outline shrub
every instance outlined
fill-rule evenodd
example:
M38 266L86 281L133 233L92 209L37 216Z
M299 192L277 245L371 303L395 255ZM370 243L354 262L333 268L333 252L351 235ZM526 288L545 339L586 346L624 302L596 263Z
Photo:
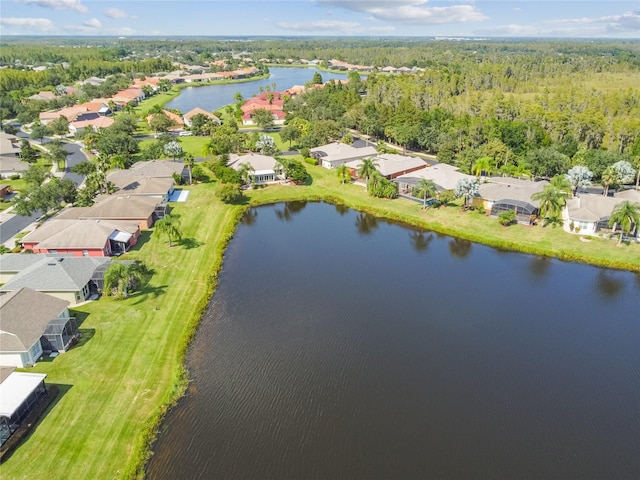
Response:
M12 180L17 180L21 178L21 175L19 174L14 174L10 175L9 179Z
M498 219L499 223L504 226L508 226L516 222L516 215L514 211L513 210L509 210L499 214Z
M220 188L216 193L217 197L224 203L232 203L238 200L242 197L241 187L240 184L233 183L229 183L220 187Z
M312 165L317 165L317 159L310 157L305 157L304 159L305 163Z

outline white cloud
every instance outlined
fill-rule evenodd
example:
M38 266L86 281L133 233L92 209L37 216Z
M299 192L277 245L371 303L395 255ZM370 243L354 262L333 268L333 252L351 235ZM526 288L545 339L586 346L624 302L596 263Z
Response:
M28 17L18 18L12 17L14 18L0 18L0 24L11 27L26 28L40 32L51 32L55 30L55 26L51 20L44 18L30 18Z
M67 9L77 11L83 13L88 13L88 8L81 4L81 0L17 0L18 2L26 4L32 4L47 8L50 8L58 10Z
M599 25L603 31L612 32L635 31L640 33L640 10L626 12L620 15L597 17L587 17L568 19L551 20L545 23L555 25Z
M472 4L465 4L440 7L432 7L426 6L428 0L374 0L370 1L348 0L316 0L317 4L323 6L339 7L344 9L369 14L373 19L395 23L422 25L461 23L481 21L488 18Z
M359 22L354 22L331 20L319 20L310 22L280 22L275 25L282 29L308 33L327 32L343 34L347 35L352 34L387 34L395 30L392 26L362 26Z
M105 11L105 15L110 18L115 19L119 19L128 18L128 17L127 13L122 10L115 8L109 8Z
M102 26L101 22L97 19L93 18L83 22L83 26L94 29L98 29L102 27Z

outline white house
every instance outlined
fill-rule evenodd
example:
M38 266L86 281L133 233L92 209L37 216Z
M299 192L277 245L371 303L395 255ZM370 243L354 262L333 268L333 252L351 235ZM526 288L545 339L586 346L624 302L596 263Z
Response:
M229 157L229 166L238 172L241 169L243 164L247 164L252 168L249 172L250 179L253 184L259 184L272 183L281 180L282 170L281 166L277 160L272 157L254 153L247 154L249 155L239 156L232 153Z
M348 144L337 142L310 149L310 155L318 160L323 167L329 169L336 168L348 162L369 157L376 157L378 153L374 146L366 145L358 148Z

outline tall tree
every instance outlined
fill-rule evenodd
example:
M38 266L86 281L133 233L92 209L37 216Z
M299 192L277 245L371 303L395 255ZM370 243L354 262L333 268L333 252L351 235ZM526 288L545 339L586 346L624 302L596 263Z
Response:
M350 175L350 171L346 164L343 164L336 168L338 178L340 179L342 184L344 184L349 177Z
M371 158L364 158L361 163L357 170L358 175L363 178L365 178L366 184L367 184L366 188L368 191L368 186L369 180L374 173L377 172L377 168L379 168L379 164L375 159Z
M614 233L617 225L620 227L620 235L618 245L622 244L623 234L629 234L633 228L636 229L640 227L640 204L633 204L627 200L620 203L615 206L609 220L609 226L613 227Z
M476 179L462 178L457 183L454 189L454 193L457 198L463 197L463 209L466 209L468 204L472 201L474 196L478 194L479 188L478 183Z
M178 217L174 217L169 214L165 214L163 218L159 220L155 224L155 230L160 233L167 235L169 243L169 247L173 246L172 245L172 240L178 240L182 237L182 233L180 229L180 223Z
M437 189L436 185L432 180L428 179L420 179L414 188L412 192L414 196L423 198L423 205L422 210L426 209L426 204L427 198L433 198L437 193Z
M543 190L532 195L532 199L540 202L540 215L544 220L543 226L549 223L555 224L560 222L560 213L562 208L565 204L565 200L566 196L553 185L548 185L543 188Z
M566 178L569 182L571 184L573 197L575 196L579 188L585 188L591 186L591 180L593 176L592 172L586 167L581 165L576 165L569 170L566 175Z
M477 159L473 165L472 169L472 173L478 178L484 173L485 176L489 176L493 168L495 163L493 158L488 156L484 156Z
M193 176L192 172L195 165L195 160L193 155L189 153L184 153L183 156L183 162L189 173L189 184L193 184Z

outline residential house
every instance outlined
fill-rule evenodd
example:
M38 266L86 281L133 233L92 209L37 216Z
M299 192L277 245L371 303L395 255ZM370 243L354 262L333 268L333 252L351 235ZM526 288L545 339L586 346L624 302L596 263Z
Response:
M478 197L473 200L474 205L481 206L492 216L497 216L501 213L509 210L515 212L517 221L524 224L530 224L532 217L538 216L539 212L540 202L532 199L532 196L541 191L550 183L546 181L536 181L507 177L490 177L487 182L479 184L479 192Z
M21 152L21 142L19 138L0 131L0 178L7 178L15 174L22 174L29 166L26 162L22 162L20 158Z
M110 117L102 116L98 116L97 118L93 118L79 121L71 122L69 125L69 132L74 135L81 133L87 129L89 129L95 132L99 131L100 129L107 128L114 124L115 121Z
M100 257L118 255L126 252L137 243L140 233L139 223L134 221L118 220L64 219L55 218L46 222L40 227L23 237L22 242L24 249L36 253L45 253L64 255Z
M373 159L378 165L377 170L386 178L390 180L398 177L402 175L406 175L426 168L427 164L424 160L420 158L397 154L380 154ZM350 169L352 177L357 177L357 172L362 163L362 159L348 161L345 165Z
M199 107L196 107L183 115L184 123L186 126L191 127L193 117L200 114L204 115L214 123L221 124L221 120L215 115Z
M103 280L104 271L111 261L110 257L81 257L39 254L25 255L31 256L38 261L20 271L8 281L0 287L0 292L10 292L25 287L69 301L73 305L86 301L93 293L97 292L98 286ZM0 258L0 265L3 261L3 254Z
M56 111L40 112L39 117L41 124L46 125L55 120L63 116L70 122L78 121L90 118L95 118L96 114L89 111L88 107L78 106L72 106L70 107L66 107Z
M29 255L14 253L8 253L0 255L0 284L6 283L17 275L21 271L41 261L43 256L35 255Z
M0 184L0 199L4 199L9 196L10 196L13 191L11 186L9 185L4 184Z
M132 86L137 88L142 89L142 87L147 86L151 87L155 92L159 87L160 78L156 77L146 77L145 79L135 78L133 82Z
M184 128L184 122L182 116L176 114L168 110L162 110L162 113L166 115L174 124L167 130L172 131L182 131ZM146 117L147 122L150 124L155 114L151 114Z
M276 182L281 179L282 171L282 167L275 158L255 153L251 153L247 155L241 156L234 154L229 154L229 166L237 171L241 169L243 164L249 165L251 169L248 173L252 184L256 185Z
M70 302L59 298L24 287L14 291L0 295L0 365L22 368L34 365L45 351L49 352L54 351L62 353L67 350L78 335L75 319L70 316L68 308Z
M241 107L243 113L242 117L243 125L254 125L253 112L259 109L271 112L275 124L283 124L286 116L284 109L284 100L285 92L265 92L253 97L245 102Z
M141 195L161 198L167 201L173 192L175 184L174 178L174 174L180 175L184 178L189 175L183 162L156 160L136 163L126 170L118 170L107 175L107 180L113 183L119 190L119 194L128 196Z
M90 84L88 85L98 86L102 85L106 80L107 79L96 77L91 77L79 83L81 84L79 85Z
M461 173L458 168L444 163L437 163L420 170L398 176L394 180L399 186L399 194L410 195L413 189L422 179L433 181L438 191L453 190L458 182L464 178L472 179L476 177Z
M53 92L49 91L42 91L38 93L27 97L29 100L44 101L49 101L53 100L57 97L56 96Z
M132 195L116 195L110 195L98 200L91 207L69 207L61 211L55 218L58 219L76 219L116 221L128 221L137 223L141 230L146 230L151 228L156 220L164 217L167 207L167 205L158 199L150 196Z
M102 116L109 115L112 113L108 105L108 101L101 99L95 99L95 100L76 105L79 107L83 107L87 108L87 112L95 113Z
M111 98L116 104L121 103L127 104L131 103L136 105L146 97L142 89L134 87L130 87L119 91L114 95Z
M358 146L350 145L338 142L334 142L323 146L312 148L309 153L313 158L317 159L323 167L329 169L336 168L350 161L366 158L371 158L376 157L378 153L375 147L371 145Z
M614 209L618 204L624 201L629 201L640 204L640 192L633 190L625 190L616 193L613 197L591 194L581 194L573 198L567 199L564 218L564 229L568 232L586 235L595 235L601 232L611 233L611 227L609 227L609 220ZM630 234L640 239L640 230L639 226L634 226Z

